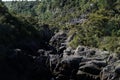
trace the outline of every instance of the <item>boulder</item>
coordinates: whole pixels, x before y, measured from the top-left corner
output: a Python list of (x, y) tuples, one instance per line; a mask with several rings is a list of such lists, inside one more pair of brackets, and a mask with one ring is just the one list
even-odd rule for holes
[(63, 52), (66, 48), (66, 46), (61, 46), (60, 48), (59, 46), (58, 53), (60, 54), (64, 53)]
[(95, 55), (96, 53), (96, 51), (92, 49), (87, 48), (89, 47), (82, 46), (78, 46), (75, 51), (74, 55), (83, 56), (85, 56), (90, 57)]
[(107, 66), (107, 62), (105, 61), (100, 61), (95, 60), (91, 61), (93, 64), (100, 68), (105, 68), (103, 67)]
[(74, 54), (74, 50), (70, 47), (69, 47), (65, 50), (64, 50), (63, 54), (63, 58), (65, 58), (66, 57)]
[(76, 56), (70, 56), (67, 58), (63, 58), (60, 63), (58, 63), (54, 71), (54, 72), (56, 75), (57, 76), (61, 75), (60, 74), (65, 76), (70, 79), (74, 79), (76, 76), (76, 74), (78, 70), (80, 61), (81, 61), (82, 57)]
[(100, 77), (99, 76), (86, 73), (79, 70), (78, 71), (76, 75), (76, 79), (74, 80), (100, 80)]
[(96, 53), (96, 51), (95, 50), (91, 50), (87, 52), (86, 56), (90, 57), (95, 55)]
[(120, 78), (120, 64), (119, 66), (120, 61), (118, 59), (118, 61), (108, 64), (107, 66), (103, 68), (100, 74), (100, 76), (101, 80), (119, 80)]
[(101, 71), (97, 66), (93, 64), (88, 63), (84, 65), (79, 68), (79, 70), (80, 70), (87, 73), (95, 75), (99, 75)]
[(61, 45), (61, 43), (64, 43), (67, 37), (67, 35), (64, 31), (60, 31), (54, 35), (50, 40), (50, 44), (56, 48), (58, 49)]
[(83, 46), (78, 46), (75, 51), (75, 54), (79, 54), (78, 53), (85, 50), (85, 47)]
[(50, 64), (50, 70), (53, 71), (58, 63), (60, 62), (60, 55), (57, 55), (51, 54), (49, 55), (50, 57), (50, 62), (49, 60)]
[(116, 65), (115, 72), (115, 73), (120, 74), (120, 65), (118, 65), (117, 67)]
[(115, 80), (113, 79), (114, 77), (114, 65), (107, 65), (107, 66), (103, 68), (100, 74), (100, 80)]

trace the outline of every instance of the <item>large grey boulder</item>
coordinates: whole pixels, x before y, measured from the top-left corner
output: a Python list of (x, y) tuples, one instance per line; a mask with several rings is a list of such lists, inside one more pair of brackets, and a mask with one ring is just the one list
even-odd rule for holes
[(64, 43), (67, 37), (67, 35), (65, 31), (60, 31), (54, 35), (50, 40), (50, 44), (56, 48), (58, 49), (61, 45), (61, 43)]
[(96, 50), (92, 49), (91, 49), (88, 47), (82, 46), (78, 46), (75, 51), (74, 55), (82, 56), (91, 57), (95, 55), (96, 55)]
[(113, 63), (108, 64), (107, 66), (103, 68), (100, 74), (100, 76), (101, 80), (120, 80), (120, 64), (119, 66), (120, 62), (119, 60)]
[(64, 50), (63, 54), (63, 58), (68, 57), (74, 54), (74, 50), (70, 47), (66, 47), (68, 48)]
[(101, 71), (96, 65), (89, 63), (88, 63), (84, 65), (79, 68), (79, 70), (84, 71), (82, 72), (88, 73), (94, 75), (99, 75)]
[(107, 66), (107, 62), (105, 61), (100, 61), (95, 60), (91, 61), (93, 64), (100, 68), (105, 68), (103, 67)]
[(80, 52), (85, 51), (85, 47), (83, 46), (78, 46), (75, 51), (75, 54), (78, 54)]
[(115, 73), (120, 74), (120, 65), (119, 65), (115, 67)]
[[(55, 73), (58, 80), (59, 75), (61, 75), (67, 77), (67, 80), (74, 79), (76, 77), (76, 73), (77, 73), (79, 66), (80, 61), (81, 63), (81, 59), (84, 57), (76, 56), (70, 56), (66, 58), (63, 58), (60, 63), (58, 63), (54, 71), (54, 75)], [(60, 80), (61, 80), (61, 79), (60, 78)]]
[(76, 79), (74, 80), (100, 80), (100, 79), (99, 75), (94, 75), (80, 71), (79, 69), (76, 75)]

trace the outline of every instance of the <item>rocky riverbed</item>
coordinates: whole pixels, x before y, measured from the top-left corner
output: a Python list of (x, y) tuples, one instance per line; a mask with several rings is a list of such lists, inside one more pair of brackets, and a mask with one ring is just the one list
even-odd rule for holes
[[(43, 80), (119, 80), (120, 78), (120, 60), (119, 55), (115, 53), (111, 53), (107, 51), (104, 51), (97, 49), (84, 46), (79, 46), (75, 49), (73, 49), (70, 47), (68, 47), (68, 43), (71, 41), (74, 36), (74, 34), (69, 36), (66, 34), (69, 32), (65, 31), (60, 31), (53, 36), (50, 41), (50, 45), (47, 45), (40, 49), (35, 49), (34, 53), (31, 54), (30, 51), (26, 51), (18, 48), (9, 50), (6, 54), (4, 59), (0, 58), (0, 80)], [(34, 45), (33, 49), (35, 47)]]

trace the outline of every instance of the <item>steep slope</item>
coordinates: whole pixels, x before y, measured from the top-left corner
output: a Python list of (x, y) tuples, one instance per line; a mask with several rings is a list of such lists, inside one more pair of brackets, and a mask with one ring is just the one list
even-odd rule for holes
[[(33, 54), (34, 56), (38, 55), (37, 52), (38, 49), (40, 48), (44, 48), (47, 46), (48, 42), (51, 37), (51, 32), (48, 25), (45, 24), (45, 25), (40, 26), (36, 24), (37, 25), (33, 25), (33, 22), (28, 22), (31, 20), (25, 20), (12, 15), (7, 9), (1, 1), (0, 2), (0, 75), (0, 80), (9, 80), (7, 79), (16, 80), (50, 80), (50, 75), (51, 77), (50, 71), (46, 65), (45, 63), (38, 63), (39, 61), (37, 57), (37, 59), (33, 59)], [(39, 58), (40, 59), (41, 59), (40, 55)]]
[[(19, 17), (15, 16), (8, 12), (8, 10), (1, 1), (0, 4), (0, 13), (1, 11), (0, 16), (0, 46), (3, 47), (3, 46), (7, 48), (22, 48), (26, 49), (28, 46), (28, 50), (29, 48), (31, 51), (34, 46), (37, 50), (40, 46), (41, 47), (45, 46), (48, 42), (52, 35), (52, 33), (49, 28), (49, 26), (45, 24), (45, 25), (40, 26), (40, 25), (35, 24), (35, 20), (34, 22), (32, 21), (33, 19), (29, 17), (29, 19), (28, 17), (26, 21), (24, 18), (25, 17)], [(31, 20), (32, 22), (29, 21)]]
[[(32, 15), (28, 8), (29, 15), (31, 16), (27, 16), (26, 11), (23, 15), (24, 12), (22, 8), (20, 8), (20, 13), (16, 15), (9, 13), (3, 3), (1, 3), (0, 10), (2, 13), (0, 14), (1, 18), (0, 33), (0, 51), (8, 50), (6, 54), (1, 54), (3, 52), (0, 52), (0, 71), (1, 77), (0, 75), (0, 80), (6, 80), (10, 79), (15, 80), (119, 80), (120, 78), (120, 54), (111, 53), (115, 50), (119, 53), (120, 47), (119, 40), (120, 32), (120, 28), (119, 20), (120, 22), (119, 8), (120, 10), (119, 4), (119, 0), (73, 0), (43, 0), (38, 4), (37, 11), (37, 15)], [(48, 25), (39, 26), (41, 22), (44, 23), (49, 23), (49, 25), (53, 25), (60, 29), (65, 29), (57, 33), (51, 39), (52, 33)], [(84, 46), (79, 46), (75, 49), (68, 47), (69, 40), (71, 41), (69, 45), (75, 48), (78, 45), (86, 45)], [(102, 48), (105, 50), (111, 50), (109, 51), (102, 51), (98, 49), (92, 47), (97, 47)], [(49, 46), (48, 41), (50, 40), (52, 46)], [(18, 3), (23, 5), (24, 2)], [(29, 3), (33, 6), (35, 4)], [(54, 27), (53, 31), (56, 30)], [(17, 2), (13, 4), (16, 5)], [(33, 18), (33, 16), (36, 17), (37, 18)], [(89, 45), (90, 47), (85, 47)], [(21, 5), (17, 5), (18, 7)]]
[[(120, 35), (120, 23), (119, 25), (120, 18), (120, 14), (119, 16), (120, 10), (120, 0), (79, 0), (43, 0), (39, 2), (39, 1), (33, 3), (31, 2), (14, 2), (14, 4), (12, 4), (12, 3), (8, 5), (9, 2), (6, 2), (7, 7), (8, 6), (12, 6), (10, 8), (8, 7), (11, 12), (14, 12), (20, 15), (26, 16), (29, 16), (25, 13), (27, 12), (30, 15), (35, 17), (38, 21), (38, 23), (46, 23), (51, 25), (56, 26), (61, 29), (67, 29), (72, 31), (70, 32), (76, 32), (77, 34), (73, 40), (70, 44), (73, 47), (77, 47), (78, 45), (79, 44), (93, 47), (97, 47), (105, 50), (116, 51), (117, 51), (117, 48), (119, 48), (120, 44), (117, 43), (120, 41), (119, 37)], [(24, 7), (27, 9), (21, 9), (23, 8), (19, 6), (26, 6), (27, 4), (27, 7)], [(16, 10), (15, 7), (15, 6), (17, 6)], [(32, 8), (32, 13), (31, 11)], [(113, 43), (112, 45), (110, 44)], [(26, 5), (24, 5), (25, 3)], [(29, 6), (30, 5), (32, 6)], [(28, 11), (25, 11), (26, 10)], [(19, 12), (21, 13), (18, 13)], [(23, 14), (24, 12), (24, 15)]]

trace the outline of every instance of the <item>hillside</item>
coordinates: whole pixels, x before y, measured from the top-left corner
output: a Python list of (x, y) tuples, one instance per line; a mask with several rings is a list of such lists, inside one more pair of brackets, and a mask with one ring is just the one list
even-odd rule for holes
[(21, 16), (34, 16), (35, 19), (37, 19), (38, 23), (45, 23), (56, 27), (62, 29), (67, 29), (71, 31), (71, 32), (75, 32), (77, 33), (73, 40), (70, 44), (74, 48), (78, 46), (78, 44), (94, 47), (100, 48), (105, 50), (116, 51), (117, 51), (117, 47), (119, 50), (120, 45), (119, 43), (120, 37), (119, 39), (120, 33), (120, 0), (79, 0), (56, 0), (41, 0), (43, 1), (27, 2), (29, 1), (19, 2), (6, 2), (5, 4), (8, 8), (10, 12)]
[(43, 0), (29, 1), (9, 1), (4, 3), (0, 1), (0, 80), (58, 80), (120, 80), (120, 0)]
[[(0, 2), (0, 47), (4, 47), (9, 49), (12, 48), (21, 48), (26, 49), (27, 46), (28, 50), (30, 48), (30, 49), (34, 47), (29, 47), (31, 46), (29, 45), (36, 47), (38, 49), (40, 47), (42, 46), (40, 45), (45, 45), (49, 40), (53, 34), (51, 30), (50, 32), (49, 26), (46, 24), (41, 25), (35, 24), (37, 22), (33, 21), (35, 22), (30, 22), (30, 20), (35, 20), (29, 17), (29, 20), (28, 17), (26, 21), (24, 17), (19, 17), (16, 15), (12, 15), (14, 14), (9, 13), (8, 9), (6, 8), (2, 2)], [(6, 49), (5, 51), (7, 51)]]

